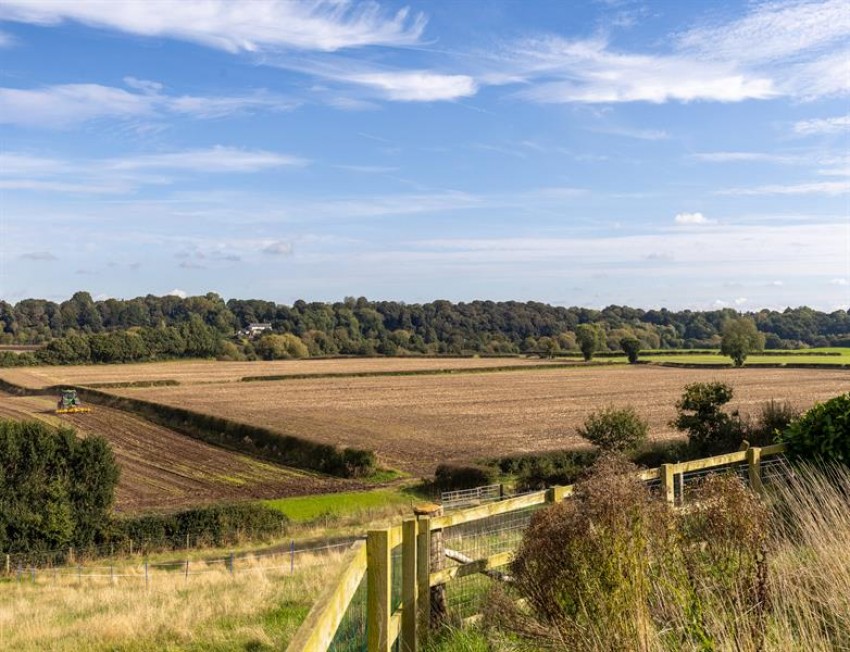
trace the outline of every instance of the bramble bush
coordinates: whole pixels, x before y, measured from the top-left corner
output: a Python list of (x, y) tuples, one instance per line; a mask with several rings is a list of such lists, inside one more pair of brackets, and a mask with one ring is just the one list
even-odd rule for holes
[(779, 439), (786, 444), (789, 455), (799, 458), (829, 462), (838, 462), (850, 466), (850, 392), (821, 403), (818, 403), (789, 425)]
[(611, 406), (589, 414), (582, 427), (577, 430), (579, 435), (605, 451), (621, 452), (635, 449), (647, 439), (648, 426), (647, 422), (641, 418), (633, 407), (617, 408)]

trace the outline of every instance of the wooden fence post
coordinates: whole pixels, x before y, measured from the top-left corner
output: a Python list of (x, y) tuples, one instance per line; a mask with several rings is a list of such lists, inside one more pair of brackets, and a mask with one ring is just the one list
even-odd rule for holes
[(660, 468), (660, 474), (662, 493), (664, 500), (671, 505), (675, 504), (675, 483), (674, 485), (675, 469), (676, 465), (667, 463), (669, 464), (662, 464)]
[(430, 549), (431, 539), (430, 516), (418, 516), (417, 559), (418, 599), (418, 617), (419, 643), (424, 646), (427, 640), (429, 630), (431, 606), (430, 577)]
[(759, 492), (763, 490), (763, 485), (761, 473), (761, 448), (757, 447), (747, 448), (746, 455), (748, 466), (750, 487), (755, 491)]
[[(439, 629), (448, 619), (448, 611), (445, 584), (439, 584), (430, 588), (429, 605), (429, 621), (431, 629)], [(442, 529), (436, 529), (430, 532), (429, 555), (429, 574), (443, 569), (445, 565), (445, 558)], [(443, 514), (443, 507), (436, 504), (424, 503), (414, 507), (414, 512), (419, 516), (437, 517)], [(425, 585), (430, 586), (430, 576)], [(422, 603), (419, 608), (424, 608)]]
[(403, 521), (402, 530), (402, 607), (401, 638), (401, 652), (418, 652), (417, 620), (418, 616), (418, 582), (417, 543), (418, 525), (416, 518), (408, 518)]
[(367, 652), (390, 652), (390, 644), (389, 640), (391, 609), (391, 564), (390, 533), (388, 529), (369, 531), (367, 537)]

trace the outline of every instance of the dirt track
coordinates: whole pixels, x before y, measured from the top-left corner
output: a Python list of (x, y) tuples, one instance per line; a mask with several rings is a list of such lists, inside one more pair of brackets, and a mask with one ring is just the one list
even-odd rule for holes
[(322, 477), (260, 461), (198, 441), (118, 410), (95, 406), (90, 414), (54, 415), (55, 401), (50, 397), (14, 397), (0, 393), (0, 417), (34, 418), (56, 425), (64, 423), (74, 426), (82, 435), (91, 434), (104, 436), (111, 444), (121, 469), (121, 477), (117, 491), (116, 510), (122, 512), (163, 510), (222, 501), (255, 498), (271, 498), (341, 490), (352, 486), (345, 481)]
[(574, 433), (589, 412), (607, 405), (634, 405), (650, 423), (653, 438), (669, 438), (677, 435), (668, 425), (675, 413), (674, 405), (686, 383), (718, 379), (731, 383), (736, 391), (732, 406), (751, 413), (768, 399), (789, 400), (801, 409), (850, 389), (850, 372), (845, 370), (771, 369), (683, 369), (622, 366), (511, 371), (485, 374), (290, 380), (278, 382), (212, 384), (202, 388), (186, 386), (109, 390), (118, 394), (165, 403), (272, 428), (325, 443), (376, 449), (382, 463), (416, 473), (428, 474), (441, 461), (466, 461), (508, 454), (558, 449), (584, 443)]

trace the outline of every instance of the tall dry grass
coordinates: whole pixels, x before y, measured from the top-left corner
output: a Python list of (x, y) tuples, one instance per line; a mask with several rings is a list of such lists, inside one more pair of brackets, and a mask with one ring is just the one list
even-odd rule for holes
[[(626, 482), (603, 472), (602, 484), (591, 484), (574, 507), (558, 507), (532, 525), (514, 566), (521, 594), (501, 591), (493, 595), (487, 619), (490, 627), (471, 643), (450, 637), (443, 650), (479, 650), (483, 640), (493, 651), (550, 650), (598, 652), (628, 649), (650, 652), (695, 651), (784, 652), (800, 650), (819, 652), (850, 650), (850, 471), (846, 467), (825, 469), (797, 468), (787, 482), (776, 485), (760, 500), (733, 477), (709, 479), (699, 495), (699, 505), (685, 512), (662, 514), (639, 493), (633, 493)], [(522, 608), (515, 605), (517, 596), (528, 600)]]
[(136, 651), (181, 650), (284, 649), (321, 589), (337, 572), (343, 551), (300, 556), (294, 574), (280, 558), (239, 558), (234, 575), (222, 564), (206, 565), (193, 561), (189, 578), (179, 566), (169, 570), (160, 567), (150, 570), (147, 586), (143, 566), (116, 567), (115, 578), (101, 569), (98, 577), (86, 570), (81, 580), (71, 574), (43, 575), (33, 584), (24, 577), (21, 582), (11, 581), (0, 584), (0, 649), (22, 651), (132, 650)]

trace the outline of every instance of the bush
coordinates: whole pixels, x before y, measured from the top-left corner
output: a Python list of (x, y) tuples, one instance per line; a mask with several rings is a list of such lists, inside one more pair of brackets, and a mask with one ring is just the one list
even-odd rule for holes
[(171, 514), (149, 514), (117, 521), (111, 538), (117, 545), (132, 540), (137, 547), (149, 551), (185, 548), (187, 541), (193, 546), (205, 545), (216, 546), (234, 545), (246, 540), (267, 539), (284, 535), (289, 519), (282, 513), (259, 504), (251, 503), (239, 503), (202, 507)]
[(751, 427), (747, 438), (750, 444), (756, 446), (763, 446), (775, 443), (777, 439), (801, 413), (787, 401), (778, 401), (772, 400), (762, 405), (757, 423)]
[(787, 446), (788, 452), (792, 457), (841, 463), (850, 466), (850, 392), (821, 403), (817, 404), (789, 425), (780, 438)]
[(101, 436), (77, 439), (73, 429), (65, 427), (57, 430), (41, 422), (1, 420), (0, 425), (0, 550), (27, 553), (70, 546), (86, 546), (102, 542), (107, 536), (111, 523), (111, 512), (119, 471), (108, 443)]
[(648, 424), (637, 413), (633, 407), (618, 408), (607, 407), (588, 416), (583, 425), (577, 430), (578, 434), (603, 450), (620, 452), (634, 449), (646, 440), (648, 429)]
[[(535, 513), (512, 563), (515, 588), (528, 606), (519, 610), (514, 600), (495, 594), (487, 611), (487, 623), (526, 639), (531, 648), (574, 651), (674, 649), (763, 649), (765, 614), (769, 601), (764, 547), (768, 530), (767, 511), (757, 495), (747, 489), (736, 476), (710, 476), (697, 488), (694, 502), (701, 508), (679, 512), (654, 497), (634, 472), (636, 468), (616, 456), (602, 455), (589, 476), (578, 483), (573, 498)], [(727, 646), (730, 636), (742, 645)]]
[(497, 479), (496, 470), (490, 467), (475, 465), (462, 465), (442, 464), (435, 470), (435, 487), (440, 491), (450, 491), (494, 484)]
[(695, 455), (713, 455), (727, 452), (738, 449), (748, 434), (747, 425), (736, 411), (729, 415), (721, 409), (733, 398), (733, 388), (724, 382), (692, 383), (685, 386), (683, 395), (676, 404), (678, 415), (670, 424), (677, 429), (687, 433), (689, 444)]

